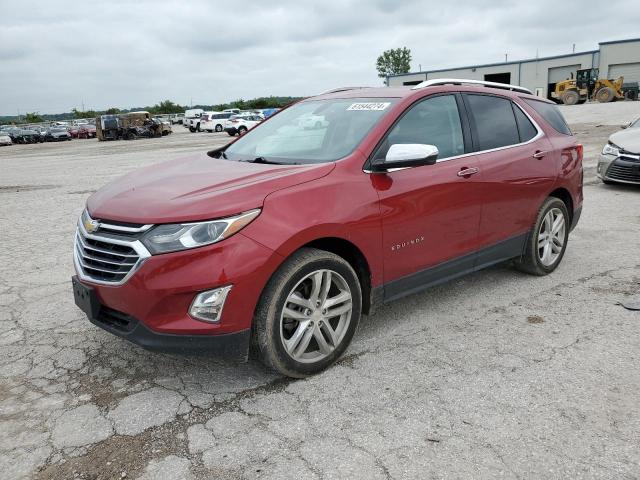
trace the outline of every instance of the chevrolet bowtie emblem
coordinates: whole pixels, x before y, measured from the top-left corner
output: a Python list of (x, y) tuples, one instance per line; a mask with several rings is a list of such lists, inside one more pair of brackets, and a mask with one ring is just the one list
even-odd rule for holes
[(98, 229), (100, 225), (98, 221), (90, 219), (86, 219), (83, 223), (85, 229), (87, 233), (92, 233), (98, 230)]

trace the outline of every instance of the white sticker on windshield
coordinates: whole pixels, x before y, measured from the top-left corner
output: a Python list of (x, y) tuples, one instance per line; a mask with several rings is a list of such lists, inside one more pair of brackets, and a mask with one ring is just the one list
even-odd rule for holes
[(354, 103), (349, 106), (346, 110), (359, 110), (378, 111), (385, 110), (390, 104), (390, 102), (373, 102), (371, 103)]

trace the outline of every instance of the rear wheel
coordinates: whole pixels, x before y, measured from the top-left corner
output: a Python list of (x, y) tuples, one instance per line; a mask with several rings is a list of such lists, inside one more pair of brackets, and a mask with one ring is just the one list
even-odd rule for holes
[(543, 204), (539, 211), (534, 227), (529, 236), (523, 256), (515, 262), (517, 269), (533, 275), (544, 276), (554, 271), (560, 263), (566, 250), (570, 225), (570, 218), (565, 202), (555, 197), (549, 197)]
[(332, 253), (312, 248), (304, 248), (292, 255), (275, 273), (265, 288), (258, 305), (254, 322), (254, 346), (262, 361), (269, 367), (287, 376), (301, 378), (320, 372), (336, 361), (349, 345), (359, 322), (362, 300), (359, 280), (352, 267), (342, 258)]
[(240, 136), (244, 135), (247, 131), (247, 128), (243, 126), (241, 126), (238, 128), (238, 132)]
[(613, 89), (609, 87), (603, 87), (596, 92), (596, 100), (601, 103), (605, 103), (610, 102), (615, 98), (615, 93)]
[(222, 125), (219, 124), (215, 126), (215, 131), (218, 132), (222, 132), (223, 128)]
[(577, 91), (573, 90), (568, 90), (563, 94), (562, 99), (563, 103), (567, 105), (573, 105), (577, 104), (580, 100), (580, 97)]

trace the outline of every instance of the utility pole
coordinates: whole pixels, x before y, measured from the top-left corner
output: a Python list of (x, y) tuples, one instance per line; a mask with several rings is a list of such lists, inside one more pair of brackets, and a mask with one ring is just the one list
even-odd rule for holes
[(505, 53), (505, 63), (509, 62), (508, 61), (508, 53)]
[(573, 53), (575, 53), (575, 49), (576, 45), (577, 44), (573, 43)]

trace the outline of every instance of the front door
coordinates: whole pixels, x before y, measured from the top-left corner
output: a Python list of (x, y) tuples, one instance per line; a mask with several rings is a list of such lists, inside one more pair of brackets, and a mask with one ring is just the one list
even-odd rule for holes
[(429, 97), (412, 106), (394, 126), (374, 155), (374, 159), (383, 158), (392, 144), (434, 144), (440, 151), (437, 164), (372, 174), (372, 182), (379, 195), (383, 230), (383, 252), (385, 287), (385, 298), (389, 300), (448, 277), (473, 268), (482, 204), (477, 185), (483, 174), (472, 157), (459, 157), (466, 152), (462, 119), (455, 94), (448, 94)]

